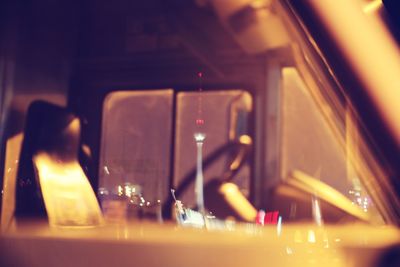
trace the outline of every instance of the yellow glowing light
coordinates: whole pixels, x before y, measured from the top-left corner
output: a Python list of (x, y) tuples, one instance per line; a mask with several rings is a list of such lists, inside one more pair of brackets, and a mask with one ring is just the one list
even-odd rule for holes
[(85, 175), (78, 162), (62, 162), (56, 160), (46, 153), (40, 153), (34, 157), (35, 166), (38, 172), (39, 180), (50, 225), (55, 226), (91, 226), (100, 224), (102, 221), (101, 211), (96, 199), (95, 195)]
[(251, 145), (252, 143), (252, 138), (248, 135), (241, 135), (239, 139), (240, 143), (248, 145)]
[(257, 211), (256, 210), (251, 204), (243, 195), (235, 184), (231, 183), (224, 183), (219, 189), (220, 193), (223, 194), (223, 195), (225, 199), (234, 210), (245, 220), (253, 223), (257, 215)]
[(308, 233), (308, 237), (307, 239), (309, 243), (316, 243), (316, 239), (315, 232), (313, 230), (309, 230)]
[(120, 185), (118, 185), (118, 195), (121, 196), (123, 195), (123, 187)]
[(400, 51), (395, 40), (378, 16), (367, 16), (360, 7), (357, 1), (339, 0), (314, 0), (309, 2), (315, 11), (320, 17), (321, 21), (326, 27), (327, 31), (332, 35), (337, 47), (344, 55), (349, 62), (355, 74), (365, 87), (367, 92), (378, 109), (383, 119), (387, 124), (395, 137), (398, 144), (400, 144), (400, 89), (400, 55)]
[(374, 0), (376, 1), (372, 1), (367, 4), (363, 9), (364, 13), (368, 13), (366, 14), (372, 13), (380, 9), (383, 5), (382, 0)]
[(361, 220), (366, 221), (370, 221), (370, 214), (366, 213), (358, 206), (353, 204), (348, 198), (338, 191), (330, 186), (298, 170), (291, 172), (290, 179), (287, 179), (287, 183), (293, 186), (311, 194), (317, 194), (319, 198), (329, 203), (351, 215)]

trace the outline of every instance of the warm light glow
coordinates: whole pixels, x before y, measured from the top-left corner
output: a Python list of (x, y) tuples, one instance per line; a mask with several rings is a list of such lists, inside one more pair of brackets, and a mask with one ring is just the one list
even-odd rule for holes
[(297, 243), (302, 243), (303, 241), (302, 235), (300, 231), (298, 230), (296, 230), (294, 234), (294, 242)]
[(45, 153), (40, 153), (34, 157), (34, 162), (38, 172), (39, 180), (50, 224), (54, 226), (91, 226), (100, 224), (102, 221), (102, 215), (94, 193), (85, 175), (78, 162), (61, 162), (53, 158), (49, 155)]
[(240, 143), (248, 145), (251, 145), (252, 144), (252, 140), (250, 136), (248, 135), (241, 135), (239, 139)]
[[(359, 207), (353, 204), (348, 198), (338, 191), (332, 187), (302, 172), (298, 170), (291, 172), (290, 179), (287, 179), (287, 183), (308, 193), (317, 195), (319, 199), (321, 199), (357, 218), (364, 221), (370, 221), (370, 214), (365, 212)], [(314, 213), (314, 218), (322, 224), (322, 219), (319, 206), (315, 205), (318, 203), (313, 203)]]
[(124, 193), (123, 187), (120, 185), (119, 184), (117, 188), (118, 192), (118, 196), (122, 196)]
[(316, 243), (316, 239), (315, 232), (313, 230), (309, 230), (308, 233), (308, 238), (307, 238), (309, 243)]
[(255, 222), (255, 220), (257, 216), (257, 211), (251, 204), (243, 195), (235, 184), (231, 183), (224, 183), (219, 189), (220, 193), (223, 194), (224, 197), (229, 204), (244, 220), (251, 222)]
[(383, 5), (382, 0), (375, 0), (370, 2), (363, 8), (363, 11), (368, 14), (371, 13), (378, 11)]
[(326, 26), (329, 33), (333, 36), (336, 46), (341, 50), (355, 72), (358, 79), (362, 82), (371, 98), (394, 135), (399, 145), (400, 143), (400, 76), (400, 51), (395, 41), (388, 30), (378, 16), (367, 16), (362, 10), (357, 1), (339, 0), (309, 1), (311, 5), (320, 16), (321, 21)]

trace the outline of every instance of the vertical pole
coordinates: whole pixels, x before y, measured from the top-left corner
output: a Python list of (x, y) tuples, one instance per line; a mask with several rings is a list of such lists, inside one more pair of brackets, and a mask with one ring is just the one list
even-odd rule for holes
[(204, 202), (203, 188), (204, 180), (202, 168), (202, 152), (203, 142), (205, 138), (205, 134), (199, 133), (195, 133), (194, 137), (196, 141), (197, 149), (197, 164), (196, 175), (195, 186), (196, 202), (199, 213), (200, 211), (203, 215), (205, 213)]

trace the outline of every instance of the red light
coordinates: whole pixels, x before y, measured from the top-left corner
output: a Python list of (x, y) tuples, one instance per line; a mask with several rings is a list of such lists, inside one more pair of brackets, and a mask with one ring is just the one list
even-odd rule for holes
[(267, 212), (265, 215), (264, 224), (277, 224), (279, 215), (279, 211), (274, 211), (272, 212)]
[(196, 125), (204, 125), (204, 120), (202, 119), (196, 119)]
[(198, 72), (198, 76), (200, 79), (203, 75), (202, 72)]
[(277, 224), (278, 220), (278, 217), (279, 213), (280, 212), (276, 211), (274, 213), (273, 211), (271, 223), (273, 224)]
[(272, 212), (267, 212), (264, 219), (264, 224), (271, 224), (272, 214)]

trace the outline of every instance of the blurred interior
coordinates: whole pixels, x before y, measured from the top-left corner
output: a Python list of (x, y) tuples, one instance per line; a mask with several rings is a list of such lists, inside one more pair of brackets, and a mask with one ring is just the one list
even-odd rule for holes
[(341, 266), (347, 262), (336, 248), (343, 244), (361, 244), (373, 247), (374, 254), (351, 251), (361, 265), (369, 267), (379, 248), (400, 241), (396, 227), (400, 224), (400, 120), (399, 7), (396, 1), (342, 0), (307, 1), (303, 0), (145, 0), (85, 0), (77, 1), (23, 0), (5, 0), (0, 3), (0, 180), (2, 186), (0, 201), (0, 266), (72, 266), (83, 266), (89, 262), (92, 266), (129, 265), (132, 261), (143, 266), (172, 265), (176, 266), (247, 265), (263, 266), (267, 258), (273, 266), (301, 266), (310, 258), (324, 266)]
[[(199, 172), (199, 141), (193, 137), (197, 133), (204, 134), (201, 144), (202, 174), (204, 181), (204, 201), (206, 210), (218, 219), (254, 223), (261, 210), (269, 218), (261, 223), (306, 222), (336, 224), (356, 221), (375, 225), (399, 223), (399, 175), (398, 138), (395, 125), (388, 123), (396, 118), (379, 107), (379, 96), (366, 89), (354, 66), (339, 56), (343, 53), (324, 31), (324, 22), (318, 23), (318, 4), (307, 5), (304, 1), (242, 1), (202, 0), (191, 1), (159, 0), (138, 1), (118, 0), (111, 2), (102, 0), (64, 1), (7, 1), (1, 10), (2, 51), (0, 60), (1, 102), (1, 165), (2, 169), (1, 228), (18, 227), (18, 223), (28, 219), (47, 219), (54, 226), (97, 225), (106, 222), (137, 221), (170, 222), (174, 220), (174, 206), (177, 199), (190, 209), (201, 210), (202, 202), (196, 197), (195, 180)], [(373, 1), (355, 1), (363, 17), (384, 6), (371, 7)], [(395, 22), (390, 22), (392, 32), (387, 35), (396, 38)]]

